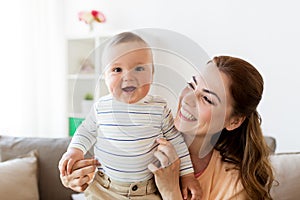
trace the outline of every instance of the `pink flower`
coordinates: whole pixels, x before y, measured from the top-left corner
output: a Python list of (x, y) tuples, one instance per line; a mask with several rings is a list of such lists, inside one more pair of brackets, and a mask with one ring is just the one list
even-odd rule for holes
[(89, 24), (91, 29), (93, 29), (93, 25), (92, 27), (93, 22), (103, 23), (106, 22), (106, 18), (104, 14), (102, 12), (95, 10), (91, 10), (93, 11), (82, 11), (78, 13), (78, 16), (80, 21), (83, 21), (87, 24)]
[(95, 10), (92, 10), (91, 13), (95, 20), (100, 23), (104, 23), (106, 20), (106, 19), (103, 13), (100, 12)]

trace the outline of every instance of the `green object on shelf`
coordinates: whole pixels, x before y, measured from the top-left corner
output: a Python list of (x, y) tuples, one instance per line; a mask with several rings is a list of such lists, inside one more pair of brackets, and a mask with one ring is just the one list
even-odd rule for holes
[(80, 124), (81, 124), (84, 119), (84, 118), (69, 117), (69, 136), (73, 136), (76, 130)]

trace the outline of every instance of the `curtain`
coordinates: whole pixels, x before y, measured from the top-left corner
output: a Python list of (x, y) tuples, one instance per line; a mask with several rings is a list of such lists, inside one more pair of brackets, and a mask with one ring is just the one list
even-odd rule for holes
[(67, 130), (66, 97), (66, 85), (65, 48), (63, 22), (64, 22), (63, 7), (64, 9), (63, 1), (55, 0), (13, 0), (9, 1), (1, 2), (1, 34), (1, 54), (3, 59), (1, 63), (0, 88), (1, 97), (0, 110), (0, 135), (49, 137), (63, 137), (68, 135)]

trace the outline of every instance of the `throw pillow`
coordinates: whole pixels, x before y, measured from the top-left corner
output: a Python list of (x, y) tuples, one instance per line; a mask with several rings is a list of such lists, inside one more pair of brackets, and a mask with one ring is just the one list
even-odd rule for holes
[(37, 181), (37, 161), (36, 152), (32, 150), (32, 152), (20, 157), (2, 162), (0, 162), (0, 195), (1, 199), (12, 200), (38, 200), (39, 198), (38, 188)]
[(300, 152), (296, 153), (279, 153), (271, 156), (271, 162), (274, 170), (275, 180), (278, 181), (278, 185), (274, 185), (271, 190), (271, 194), (274, 200), (282, 200), (280, 199), (288, 200), (292, 200), (299, 199), (300, 195), (300, 191), (299, 187), (300, 183), (300, 170), (299, 172), (300, 164)]
[(71, 198), (71, 194), (75, 193), (70, 189), (64, 187), (61, 183), (59, 176), (58, 163), (62, 155), (66, 150), (71, 138), (49, 138), (27, 137), (18, 137), (6, 136), (0, 135), (0, 147), (2, 150), (2, 161), (10, 160), (15, 158), (20, 155), (29, 152), (34, 149), (38, 151), (38, 181), (39, 195), (41, 200), (66, 200)]

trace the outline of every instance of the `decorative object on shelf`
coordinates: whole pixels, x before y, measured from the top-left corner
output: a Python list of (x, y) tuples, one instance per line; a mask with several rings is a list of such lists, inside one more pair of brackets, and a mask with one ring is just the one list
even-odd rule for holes
[(80, 73), (89, 74), (90, 74), (94, 73), (95, 69), (94, 70), (94, 66), (90, 59), (82, 59), (81, 64), (81, 66)]
[(93, 99), (93, 94), (89, 93), (87, 93), (84, 98), (84, 100), (87, 100), (92, 101)]
[(94, 97), (93, 94), (89, 93), (86, 93), (83, 100), (82, 99), (81, 105), (81, 109), (83, 110), (81, 110), (83, 115), (87, 115), (89, 112), (93, 104)]
[(79, 20), (82, 21), (83, 21), (90, 26), (90, 31), (94, 30), (93, 29), (94, 22), (101, 23), (102, 23), (106, 22), (106, 18), (104, 14), (101, 12), (96, 10), (93, 10), (89, 11), (82, 11), (78, 13)]

